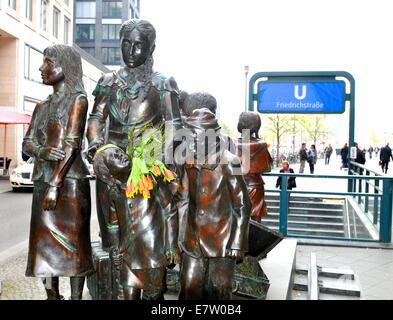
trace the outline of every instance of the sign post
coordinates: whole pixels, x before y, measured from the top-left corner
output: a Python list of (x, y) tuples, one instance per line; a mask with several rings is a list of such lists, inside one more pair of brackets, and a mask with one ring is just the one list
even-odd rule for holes
[[(284, 113), (295, 114), (299, 113), (308, 114), (340, 114), (345, 112), (345, 103), (349, 100), (349, 147), (354, 147), (355, 106), (355, 81), (353, 77), (350, 73), (343, 71), (335, 72), (260, 72), (255, 74), (250, 78), (249, 85), (249, 111), (255, 111), (255, 102), (257, 106), (256, 110), (261, 113)], [(345, 82), (339, 78), (347, 79), (350, 84), (348, 89)], [(348, 191), (352, 193), (352, 186), (348, 183)]]

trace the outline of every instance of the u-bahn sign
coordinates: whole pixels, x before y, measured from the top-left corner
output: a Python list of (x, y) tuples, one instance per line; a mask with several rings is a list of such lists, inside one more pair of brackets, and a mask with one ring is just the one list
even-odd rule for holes
[(293, 79), (293, 81), (262, 81), (258, 83), (257, 100), (257, 110), (262, 113), (305, 113), (328, 114), (343, 113), (345, 109), (345, 82), (340, 80), (334, 81), (302, 81), (299, 79)]
[[(349, 101), (349, 132), (348, 141), (350, 147), (354, 146), (355, 114), (355, 81), (352, 75), (345, 71), (334, 71), (330, 72), (322, 71), (316, 72), (259, 72), (254, 74), (249, 81), (248, 104), (248, 111), (256, 111), (263, 113), (286, 113), (290, 114), (303, 113), (316, 114), (337, 113), (341, 113), (345, 112), (346, 102)], [(352, 192), (352, 184), (348, 183), (348, 191)], [(347, 174), (352, 174), (350, 169)]]

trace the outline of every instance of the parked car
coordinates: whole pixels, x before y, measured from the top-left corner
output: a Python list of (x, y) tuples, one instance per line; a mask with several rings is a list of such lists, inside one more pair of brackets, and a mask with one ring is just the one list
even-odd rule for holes
[(32, 179), (31, 181), (33, 170), (34, 162), (34, 158), (29, 158), (28, 160), (14, 169), (12, 171), (10, 175), (10, 183), (14, 192), (15, 191), (22, 189), (20, 188), (33, 188), (34, 186)]

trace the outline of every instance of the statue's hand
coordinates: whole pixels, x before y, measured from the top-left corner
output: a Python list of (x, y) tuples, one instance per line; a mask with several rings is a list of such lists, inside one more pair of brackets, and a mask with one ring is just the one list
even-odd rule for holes
[(46, 191), (43, 202), (43, 209), (46, 210), (54, 210), (56, 206), (58, 194), (58, 188), (54, 186), (49, 186), (47, 190)]
[(169, 250), (167, 250), (166, 254), (168, 265), (171, 265), (180, 264), (181, 260), (181, 256), (179, 248), (173, 248)]
[(114, 247), (112, 247), (110, 251), (110, 257), (116, 269), (119, 270), (121, 269), (121, 266), (123, 262), (123, 254), (121, 253), (120, 252), (118, 248)]
[(44, 160), (51, 161), (56, 161), (63, 160), (65, 156), (66, 155), (64, 151), (58, 148), (52, 147), (43, 147), (39, 152), (39, 157)]
[(243, 260), (244, 256), (244, 251), (233, 249), (228, 249), (226, 253), (226, 256), (232, 258), (236, 260), (236, 262), (241, 262)]
[(92, 146), (87, 150), (87, 152), (86, 157), (90, 164), (91, 163), (92, 165), (97, 149), (98, 151), (99, 146), (100, 145), (96, 144)]

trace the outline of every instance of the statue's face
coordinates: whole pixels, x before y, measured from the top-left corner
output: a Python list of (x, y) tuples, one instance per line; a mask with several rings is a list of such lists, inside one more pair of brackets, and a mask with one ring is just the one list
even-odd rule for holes
[(57, 62), (55, 58), (47, 56), (44, 56), (44, 58), (43, 63), (39, 69), (41, 72), (41, 76), (44, 84), (49, 85), (54, 85), (59, 82), (64, 80), (64, 74), (62, 68)]
[(120, 178), (128, 175), (130, 166), (130, 160), (127, 154), (126, 154), (121, 150), (117, 148), (111, 148), (107, 150), (106, 149), (107, 166), (113, 176), (117, 178)]
[(147, 37), (136, 29), (133, 29), (131, 32), (129, 31), (124, 32), (121, 45), (122, 51), (123, 60), (126, 65), (130, 68), (135, 68), (145, 63), (145, 62), (150, 54), (150, 44)]

